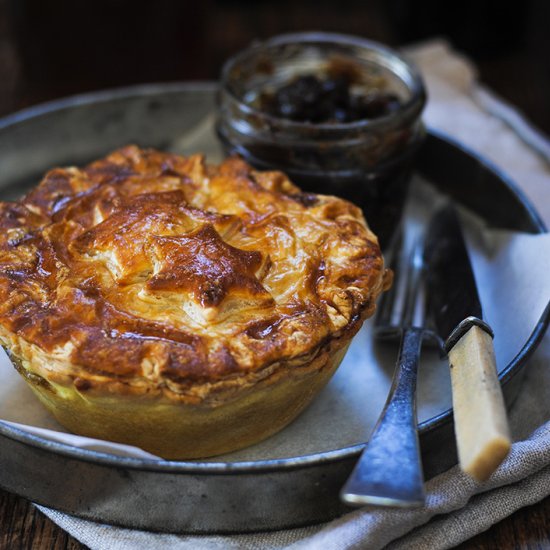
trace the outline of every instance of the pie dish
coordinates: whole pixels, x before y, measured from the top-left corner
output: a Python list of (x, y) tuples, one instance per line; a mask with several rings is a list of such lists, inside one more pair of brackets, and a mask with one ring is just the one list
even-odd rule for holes
[(73, 167), (51, 169), (38, 186), (18, 202), (0, 202), (0, 340), (19, 371), (43, 403), (62, 425), (75, 433), (135, 445), (166, 458), (197, 458), (220, 454), (252, 444), (281, 429), (298, 415), (330, 378), (364, 319), (374, 312), (376, 298), (390, 282), (375, 235), (369, 229), (359, 208), (337, 197), (302, 193), (282, 172), (259, 172), (235, 156), (216, 166), (207, 165), (202, 155), (186, 157), (128, 146), (81, 169)]

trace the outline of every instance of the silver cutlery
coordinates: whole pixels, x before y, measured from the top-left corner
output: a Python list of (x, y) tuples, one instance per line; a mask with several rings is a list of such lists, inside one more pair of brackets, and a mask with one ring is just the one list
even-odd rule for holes
[(423, 474), (417, 428), (416, 403), (416, 386), (418, 363), (425, 331), (421, 323), (416, 322), (422, 266), (422, 239), (418, 238), (410, 251), (402, 246), (393, 263), (394, 281), (392, 288), (382, 297), (375, 321), (375, 337), (392, 339), (400, 335), (400, 347), (391, 387), (386, 403), (372, 434), (353, 471), (340, 493), (341, 500), (350, 505), (379, 505), (409, 507), (421, 506), (425, 500)]
[(388, 398), (373, 432), (351, 475), (340, 493), (342, 502), (352, 505), (421, 506), (425, 500), (416, 415), (416, 383), (419, 359), (423, 341), (435, 342), (447, 353), (450, 366), (456, 441), (461, 469), (480, 482), (487, 479), (505, 458), (511, 446), (505, 406), (497, 373), (491, 328), (483, 319), (481, 305), (472, 268), (456, 212), (450, 204), (438, 210), (427, 225), (425, 239), (417, 237), (410, 253), (404, 245), (392, 266), (395, 274), (394, 284), (381, 300), (375, 321), (374, 336), (379, 339), (394, 339), (400, 335), (399, 354)]

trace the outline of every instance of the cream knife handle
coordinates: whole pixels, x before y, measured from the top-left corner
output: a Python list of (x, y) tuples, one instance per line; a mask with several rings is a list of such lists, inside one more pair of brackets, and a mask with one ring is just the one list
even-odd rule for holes
[(495, 356), (492, 338), (487, 332), (474, 324), (453, 346), (448, 352), (450, 366), (455, 429), (459, 461), (461, 469), (479, 481), (484, 481), (492, 474), (508, 454), (511, 444), (505, 405), (497, 374)]

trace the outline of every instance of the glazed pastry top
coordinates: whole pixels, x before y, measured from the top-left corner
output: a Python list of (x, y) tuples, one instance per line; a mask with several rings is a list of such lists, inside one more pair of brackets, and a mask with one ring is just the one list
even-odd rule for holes
[(129, 146), (83, 168), (56, 168), (47, 173), (40, 185), (17, 203), (0, 203), (0, 341), (20, 354), (35, 369), (48, 369), (49, 378), (110, 391), (123, 386), (134, 393), (161, 389), (199, 399), (215, 390), (217, 384), (248, 384), (272, 374), (281, 366), (306, 364), (329, 341), (355, 330), (373, 310), (375, 300), (387, 282), (379, 246), (357, 206), (335, 197), (302, 193), (280, 172), (257, 172), (239, 158), (230, 158), (218, 166), (208, 166), (201, 155), (187, 157)]

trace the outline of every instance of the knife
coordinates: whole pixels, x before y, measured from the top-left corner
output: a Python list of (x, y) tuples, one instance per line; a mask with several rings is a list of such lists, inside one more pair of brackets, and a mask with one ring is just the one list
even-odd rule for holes
[(435, 331), (444, 343), (450, 366), (454, 420), (459, 462), (461, 469), (480, 482), (486, 480), (506, 457), (511, 446), (505, 406), (496, 368), (492, 329), (483, 319), (482, 310), (475, 279), (456, 210), (450, 203), (436, 212), (429, 225), (424, 254), (426, 291), (426, 312), (434, 326)]

